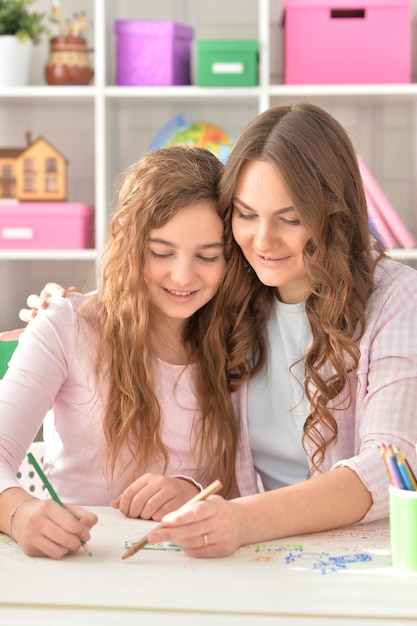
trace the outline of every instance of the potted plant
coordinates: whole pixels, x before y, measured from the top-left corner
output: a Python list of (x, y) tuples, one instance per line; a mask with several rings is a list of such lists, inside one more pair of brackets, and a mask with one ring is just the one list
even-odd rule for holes
[(0, 86), (18, 86), (28, 84), (28, 79), (33, 45), (39, 42), (43, 33), (49, 32), (46, 23), (47, 17), (45, 13), (31, 11), (30, 6), (37, 0), (0, 0)]

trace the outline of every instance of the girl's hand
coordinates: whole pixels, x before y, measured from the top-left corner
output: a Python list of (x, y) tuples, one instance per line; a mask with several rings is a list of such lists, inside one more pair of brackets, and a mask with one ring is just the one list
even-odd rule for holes
[(55, 559), (60, 559), (70, 553), (78, 551), (81, 547), (81, 541), (88, 541), (90, 537), (90, 529), (97, 523), (98, 519), (96, 515), (81, 508), (69, 505), (64, 507), (52, 500), (40, 500), (33, 498), (20, 506), (13, 518), (12, 529), (13, 537), (27, 555), (35, 557), (49, 557)]
[(199, 502), (181, 511), (174, 512), (167, 515), (161, 520), (164, 527), (151, 532), (148, 538), (150, 543), (170, 542), (183, 548), (188, 556), (201, 558), (210, 557), (223, 557), (232, 554), (242, 543), (239, 535), (244, 524), (244, 520), (240, 518), (239, 509), (236, 505), (236, 501), (227, 501), (220, 496), (216, 495), (210, 497), (205, 501)]
[(181, 478), (172, 478), (156, 474), (146, 473), (129, 485), (119, 497), (112, 502), (112, 507), (118, 509), (125, 515), (133, 518), (152, 519), (156, 521), (160, 521), (164, 515), (177, 509), (198, 493), (198, 489), (193, 483)]

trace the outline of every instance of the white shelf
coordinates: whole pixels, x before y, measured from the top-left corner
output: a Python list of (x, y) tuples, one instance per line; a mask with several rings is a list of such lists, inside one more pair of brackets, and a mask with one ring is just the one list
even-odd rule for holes
[(1, 88), (0, 98), (21, 99), (43, 99), (51, 101), (55, 98), (74, 99), (79, 99), (81, 100), (95, 97), (97, 91), (94, 86), (74, 86), (28, 85), (30, 86)]
[(110, 86), (105, 88), (104, 93), (105, 97), (110, 98), (159, 99), (163, 98), (176, 99), (188, 99), (192, 100), (216, 98), (227, 99), (239, 99), (243, 98), (252, 99), (258, 99), (262, 92), (261, 88), (257, 86), (251, 87), (209, 87), (187, 86), (155, 87), (115, 86)]
[(413, 100), (417, 97), (417, 84), (412, 83), (410, 84), (377, 84), (369, 85), (355, 84), (351, 85), (347, 84), (339, 85), (285, 85), (287, 84), (270, 85), (268, 91), (271, 96), (305, 97), (307, 95), (311, 97), (335, 97), (339, 98), (343, 97), (354, 98), (374, 98), (378, 99), (383, 98), (394, 99), (402, 101)]
[(72, 250), (52, 249), (33, 249), (29, 250), (24, 249), (20, 250), (0, 250), (0, 260), (8, 260), (41, 261), (45, 260), (70, 261), (96, 261), (97, 257), (97, 251), (94, 249), (76, 249)]
[(272, 84), (265, 87), (260, 86), (248, 87), (210, 87), (188, 86), (155, 87), (127, 86), (106, 86), (101, 94), (96, 86), (66, 86), (32, 85), (24, 87), (2, 88), (0, 95), (0, 99), (44, 99), (50, 101), (61, 98), (78, 100), (91, 99), (95, 97), (113, 98), (146, 98), (157, 99), (161, 98), (198, 99), (222, 98), (227, 99), (251, 98), (258, 99), (262, 96), (278, 96), (295, 98), (302, 97), (334, 97), (392, 99), (399, 101), (414, 101), (417, 95), (417, 83), (412, 84), (338, 85), (300, 85)]
[[(114, 179), (126, 166), (146, 152), (156, 132), (170, 119), (180, 114), (188, 120), (203, 120), (217, 123), (234, 135), (258, 113), (278, 103), (310, 100), (324, 106), (344, 124), (368, 165), (410, 229), (417, 234), (417, 84), (391, 85), (282, 85), (283, 39), (282, 22), (283, 0), (157, 0), (83, 0), (83, 8), (94, 24), (89, 43), (93, 45), (94, 82), (88, 86), (51, 86), (44, 83), (43, 66), (47, 57), (47, 41), (36, 49), (36, 61), (30, 87), (3, 89), (0, 93), (0, 146), (14, 147), (23, 143), (25, 132), (45, 136), (69, 158), (69, 200), (94, 204), (96, 210), (95, 225), (97, 250), (0, 250), (0, 279), (10, 301), (7, 311), (0, 312), (0, 329), (16, 326), (18, 309), (23, 306), (28, 294), (40, 289), (47, 280), (82, 286), (84, 278), (94, 272), (96, 261), (105, 241), (109, 213), (112, 205)], [(114, 85), (115, 48), (114, 19), (148, 19), (153, 17), (189, 23), (195, 27), (195, 38), (258, 38), (260, 51), (259, 86), (231, 88), (188, 86), (160, 87), (122, 87)], [(417, 250), (396, 249), (389, 252), (392, 257), (408, 263), (417, 263)], [(72, 0), (60, 0), (64, 16), (71, 16), (75, 8)], [(37, 0), (36, 9), (50, 10), (50, 0)]]

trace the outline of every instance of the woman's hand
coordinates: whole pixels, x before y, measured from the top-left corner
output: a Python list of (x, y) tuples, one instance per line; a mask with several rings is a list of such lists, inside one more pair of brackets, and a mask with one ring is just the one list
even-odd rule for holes
[(48, 299), (53, 296), (64, 297), (70, 292), (77, 292), (81, 291), (76, 287), (72, 286), (67, 289), (56, 283), (50, 282), (45, 285), (40, 294), (41, 295), (31, 294), (27, 299), (27, 305), (30, 309), (21, 309), (19, 313), (19, 318), (23, 321), (27, 323), (36, 316), (37, 311), (48, 307)]
[(55, 283), (47, 283), (39, 295), (35, 294), (31, 294), (27, 299), (27, 305), (30, 309), (22, 309), (19, 313), (19, 317), (23, 322), (28, 322), (36, 316), (37, 311), (48, 307), (48, 299), (52, 296), (56, 296), (65, 297), (67, 292), (62, 286)]
[(112, 507), (118, 509), (126, 516), (134, 518), (151, 519), (156, 521), (160, 521), (164, 515), (177, 509), (198, 493), (198, 487), (191, 482), (180, 478), (172, 478), (157, 474), (146, 473), (136, 480), (124, 490), (120, 496), (112, 502)]
[(13, 537), (27, 555), (35, 557), (48, 557), (59, 560), (68, 554), (80, 550), (81, 542), (90, 540), (90, 529), (97, 523), (98, 519), (96, 515), (79, 507), (68, 505), (64, 507), (52, 500), (40, 500), (33, 498), (21, 504), (13, 518), (12, 529)]
[(199, 502), (183, 510), (171, 513), (165, 516), (162, 521), (163, 527), (151, 532), (148, 539), (150, 543), (170, 542), (183, 548), (190, 557), (222, 557), (230, 555), (241, 545), (240, 532), (242, 521), (239, 515), (239, 509), (236, 505), (236, 501), (228, 501), (219, 496), (215, 495), (210, 497), (205, 501)]
[[(56, 283), (50, 282), (45, 285), (40, 294), (41, 295), (31, 294), (27, 299), (27, 303), (28, 309), (21, 309), (19, 312), (19, 317), (23, 322), (28, 323), (36, 316), (38, 310), (45, 309), (48, 305), (48, 301), (51, 296), (56, 296), (65, 297), (70, 292), (79, 292), (79, 288), (72, 286), (67, 289)], [(0, 341), (16, 341), (24, 331), (24, 328), (22, 328), (0, 333)]]

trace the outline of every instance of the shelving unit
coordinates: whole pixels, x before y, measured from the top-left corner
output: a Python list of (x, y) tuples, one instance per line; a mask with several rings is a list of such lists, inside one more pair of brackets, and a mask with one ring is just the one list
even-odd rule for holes
[[(23, 250), (0, 250), (0, 279), (3, 295), (0, 316), (0, 330), (19, 326), (18, 310), (24, 306), (28, 293), (38, 292), (47, 280), (83, 287), (94, 282), (96, 262), (105, 240), (109, 213), (112, 207), (114, 180), (126, 166), (144, 155), (157, 131), (168, 121), (180, 113), (188, 121), (209, 121), (219, 125), (234, 136), (258, 113), (276, 104), (304, 100), (313, 101), (330, 111), (350, 132), (354, 144), (411, 231), (417, 236), (417, 84), (395, 85), (356, 85), (292, 86), (283, 84), (283, 0), (117, 0), (60, 0), (63, 15), (69, 18), (75, 10), (85, 10), (92, 23), (89, 43), (94, 49), (92, 56), (95, 73), (92, 84), (84, 87), (46, 85), (43, 73), (48, 53), (48, 42), (46, 38), (36, 49), (29, 87), (0, 90), (0, 146), (6, 147), (24, 146), (26, 132), (30, 131), (33, 137), (44, 136), (69, 159), (68, 185), (70, 201), (95, 205), (96, 248), (91, 250)], [(119, 87), (114, 84), (115, 64), (115, 38), (113, 27), (115, 19), (169, 19), (193, 25), (196, 38), (258, 38), (260, 51), (259, 86), (244, 88), (223, 88), (190, 86), (168, 87)], [(417, 263), (417, 250), (391, 250), (392, 256), (410, 264)], [(50, 11), (50, 0), (38, 0), (36, 9)], [(417, 10), (417, 0), (413, 0), (413, 33)]]

